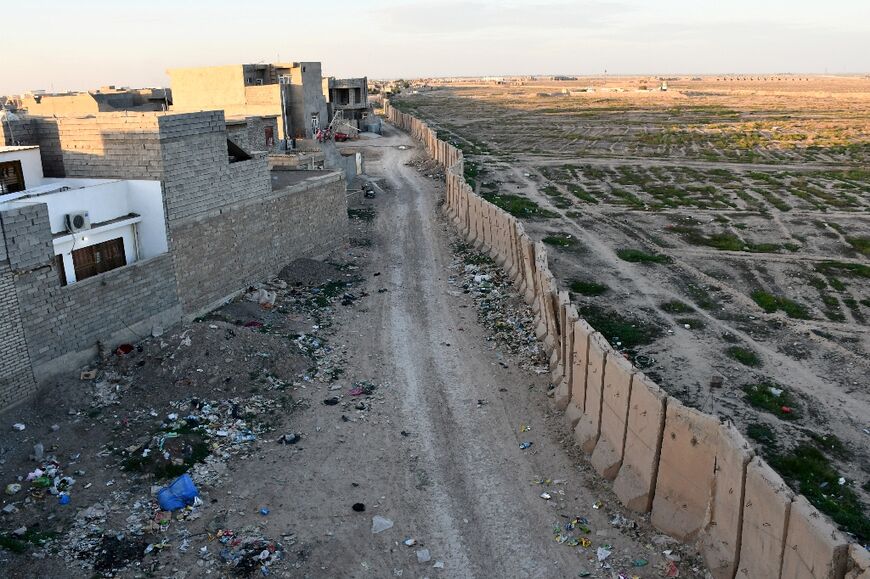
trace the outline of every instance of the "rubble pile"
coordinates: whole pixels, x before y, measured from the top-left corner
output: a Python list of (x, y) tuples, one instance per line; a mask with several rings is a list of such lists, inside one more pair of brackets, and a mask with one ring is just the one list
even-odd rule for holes
[(474, 250), (469, 246), (461, 242), (455, 242), (453, 248), (455, 258), (451, 266), (452, 274), (449, 278), (449, 283), (472, 296), (478, 313), (478, 319), (490, 333), (487, 339), (496, 343), (497, 347), (519, 359), (521, 367), (542, 374), (548, 372), (546, 356), (535, 335), (534, 317), (529, 307), (517, 297), (511, 281), (499, 266), (487, 256)]

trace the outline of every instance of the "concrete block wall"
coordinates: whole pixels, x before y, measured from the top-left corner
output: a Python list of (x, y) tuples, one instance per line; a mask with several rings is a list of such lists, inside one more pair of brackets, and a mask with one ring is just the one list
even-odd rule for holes
[(172, 231), (176, 272), (184, 315), (191, 316), (213, 307), (239, 290), (276, 274), (289, 262), (302, 257), (317, 257), (346, 242), (348, 229), (345, 184), (341, 173), (331, 173), (257, 199), (250, 199), (175, 225)]
[(346, 187), (338, 173), (307, 181), (294, 187), (273, 191), (265, 153), (248, 160), (229, 164), (222, 111), (185, 114), (111, 114), (85, 118), (37, 119), (31, 126), (53, 128), (60, 137), (53, 141), (62, 151), (64, 172), (84, 177), (131, 176), (161, 180), (169, 235), (169, 252), (62, 287), (55, 262), (46, 204), (25, 205), (0, 212), (0, 397), (0, 409), (24, 400), (52, 375), (87, 363), (96, 353), (98, 340), (109, 348), (149, 335), (154, 327), (166, 327), (252, 284), (270, 277), (295, 258), (319, 256), (347, 241)]
[(718, 419), (682, 405), (633, 367), (582, 319), (568, 315), (573, 306), (558, 297), (556, 282), (550, 273), (543, 244), (532, 242), (517, 219), (476, 195), (464, 180), (462, 151), (445, 142), (424, 122), (398, 111), (385, 99), (383, 111), (388, 121), (420, 141), (431, 157), (446, 167), (445, 213), (469, 243), (494, 257), (510, 276), (535, 315), (536, 333), (550, 356), (554, 392), (553, 406), (564, 412), (578, 442), (601, 474), (614, 479), (614, 490), (624, 505), (639, 512), (650, 512), (653, 526), (679, 539), (697, 543), (715, 578), (754, 577), (767, 579), (869, 577), (870, 557), (862, 546), (848, 543), (825, 518), (802, 497), (796, 497), (762, 459), (756, 456), (733, 425), (720, 423)]
[(220, 210), (224, 207), (250, 199), (262, 198), (271, 194), (271, 185), (267, 156), (262, 153), (253, 154), (251, 159), (232, 163), (228, 162), (226, 128), (222, 110), (195, 113), (158, 116), (164, 198), (167, 220), (171, 232), (175, 224)]
[[(180, 313), (170, 255), (166, 254), (66, 286), (61, 287), (51, 243), (47, 206), (43, 204), (33, 204), (0, 212), (9, 266), (19, 318), (16, 324), (25, 338), (27, 355), (33, 376), (39, 381), (70, 363), (86, 359), (95, 353), (97, 341), (129, 340), (150, 333), (152, 324), (161, 324), (171, 319), (178, 319)], [(19, 398), (27, 395), (21, 392)]]
[[(36, 389), (36, 383), (31, 369), (31, 365), (23, 328), (13, 274), (8, 262), (0, 259), (0, 408), (4, 408), (33, 394)], [(0, 247), (0, 255), (5, 254), (5, 247)]]

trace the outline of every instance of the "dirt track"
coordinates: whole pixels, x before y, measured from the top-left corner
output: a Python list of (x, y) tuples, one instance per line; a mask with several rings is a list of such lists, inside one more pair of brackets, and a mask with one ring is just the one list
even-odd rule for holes
[[(396, 148), (401, 144), (413, 147), (412, 140), (389, 129), (386, 137), (369, 143), (381, 153), (366, 168), (389, 191), (378, 198), (369, 278), (390, 291), (373, 294), (367, 310), (355, 312), (356, 320), (344, 322), (338, 338), (350, 351), (348, 380), (367, 379), (384, 383), (385, 404), (374, 409), (371, 421), (343, 423), (336, 408), (319, 405), (316, 396), (298, 428), (315, 432), (290, 469), (288, 484), (293, 498), (286, 516), (298, 526), (299, 537), (319, 537), (306, 566), (314, 575), (386, 577), (401, 569), (404, 576), (497, 577), (569, 577), (585, 570), (601, 574), (586, 558), (595, 558), (595, 548), (604, 543), (614, 546), (613, 559), (649, 558), (651, 566), (634, 571), (650, 577), (661, 556), (610, 526), (610, 504), (597, 511), (591, 505), (606, 496), (583, 487), (584, 475), (559, 442), (561, 421), (547, 415), (546, 378), (533, 376), (510, 362), (503, 369), (500, 355), (489, 347), (470, 300), (448, 282), (446, 271), (452, 259), (446, 227), (437, 215), (437, 184), (405, 164), (420, 152)], [(552, 529), (575, 516), (588, 516), (593, 546), (584, 551), (554, 542)], [(371, 534), (371, 515), (380, 514), (396, 522), (394, 528), (377, 535)], [(567, 480), (567, 484), (553, 489), (532, 483), (536, 477)], [(430, 550), (433, 561), (423, 564), (416, 562), (415, 550), (421, 546)], [(352, 513), (350, 504), (360, 501), (370, 508), (363, 514)], [(409, 548), (400, 543), (411, 536), (421, 545)], [(519, 449), (521, 439), (535, 442), (530, 450)], [(550, 502), (538, 497), (546, 489), (555, 496)], [(531, 425), (532, 431), (519, 435), (520, 423)], [(444, 571), (431, 568), (436, 560), (444, 562)]]

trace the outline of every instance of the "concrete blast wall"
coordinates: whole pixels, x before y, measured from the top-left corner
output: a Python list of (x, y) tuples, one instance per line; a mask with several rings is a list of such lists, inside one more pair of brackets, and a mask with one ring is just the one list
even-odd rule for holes
[(552, 405), (565, 413), (577, 441), (599, 473), (613, 481), (616, 494), (629, 509), (650, 514), (653, 526), (683, 541), (698, 543), (713, 576), (719, 579), (739, 577), (773, 579), (867, 577), (870, 557), (860, 545), (848, 543), (823, 516), (801, 496), (795, 497), (780, 478), (760, 457), (754, 457), (749, 445), (731, 424), (722, 424), (717, 418), (687, 407), (671, 397), (609, 346), (606, 340), (578, 315), (566, 292), (559, 293), (557, 283), (549, 269), (545, 247), (529, 238), (519, 220), (474, 193), (464, 178), (464, 157), (459, 149), (437, 138), (437, 133), (424, 122), (395, 108), (385, 99), (384, 112), (387, 120), (422, 143), (431, 157), (446, 168), (445, 213), (470, 244), (491, 256), (508, 274), (535, 315), (536, 334), (550, 357), (551, 379), (556, 386)]

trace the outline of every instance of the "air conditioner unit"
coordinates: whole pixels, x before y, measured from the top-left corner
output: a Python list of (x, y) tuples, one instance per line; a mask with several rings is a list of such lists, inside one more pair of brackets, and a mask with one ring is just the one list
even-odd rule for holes
[(72, 213), (66, 215), (66, 225), (68, 232), (75, 233), (83, 230), (87, 230), (91, 228), (91, 224), (88, 211), (81, 211)]

